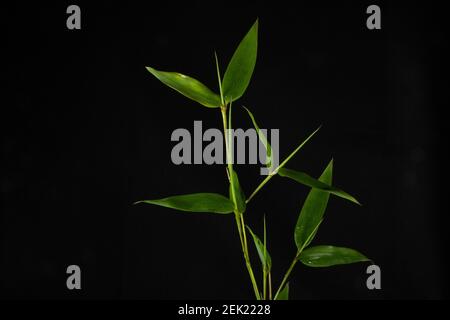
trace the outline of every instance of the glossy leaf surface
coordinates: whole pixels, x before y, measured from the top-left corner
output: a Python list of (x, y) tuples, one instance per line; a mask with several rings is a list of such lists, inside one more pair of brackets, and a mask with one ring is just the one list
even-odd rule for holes
[(215, 108), (220, 107), (221, 103), (220, 96), (213, 92), (207, 87), (203, 84), (197, 80), (193, 78), (177, 72), (172, 72), (160, 71), (150, 67), (145, 68), (151, 73), (158, 79), (166, 85), (182, 94), (187, 97), (207, 107), (211, 108)]
[(154, 200), (142, 200), (135, 203), (144, 203), (151, 204), (188, 212), (204, 212), (225, 214), (233, 212), (234, 206), (232, 202), (227, 198), (219, 194), (211, 193), (197, 193), (193, 194), (181, 195)]
[(339, 247), (322, 245), (320, 246), (316, 246), (305, 249), (300, 255), (299, 259), (304, 265), (312, 267), (328, 267), (336, 265), (349, 264), (358, 262), (371, 261), (369, 259), (359, 252), (353, 249), (343, 247)]

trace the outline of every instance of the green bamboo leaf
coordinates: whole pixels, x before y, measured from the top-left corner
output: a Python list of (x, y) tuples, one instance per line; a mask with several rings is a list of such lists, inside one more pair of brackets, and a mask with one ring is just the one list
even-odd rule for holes
[(248, 196), (247, 203), (248, 203), (264, 186), (275, 174), (279, 169), (283, 168), (286, 164), (308, 141), (320, 130), (321, 126), (320, 126), (313, 132), (295, 149), (290, 153), (288, 157), (286, 157), (283, 161), (277, 168), (273, 170), (271, 174), (267, 175), (265, 179), (260, 183), (249, 197)]
[[(240, 185), (237, 173), (232, 169), (231, 171), (230, 178), (230, 188), (229, 186), (230, 198), (232, 202), (234, 202), (239, 213), (244, 213), (246, 209), (246, 200), (245, 195)], [(233, 194), (233, 189), (235, 192), (234, 196)]]
[[(318, 226), (321, 222), (327, 205), (330, 193), (317, 189), (312, 189), (305, 200), (296, 224), (294, 236), (297, 247), (300, 252), (311, 242), (317, 230)], [(331, 185), (332, 181), (333, 160), (331, 160), (318, 180), (326, 184)]]
[(193, 194), (181, 195), (154, 200), (144, 200), (136, 202), (135, 204), (140, 203), (144, 203), (156, 205), (179, 210), (193, 212), (204, 212), (226, 214), (233, 212), (234, 206), (230, 200), (220, 194), (210, 193), (197, 193)]
[(246, 226), (250, 233), (252, 237), (260, 259), (263, 266), (264, 267), (265, 265), (267, 271), (270, 272), (272, 265), (270, 254), (269, 254), (267, 249), (263, 243), (259, 238), (251, 229), (248, 225)]
[(305, 173), (290, 169), (284, 168), (278, 169), (278, 174), (283, 177), (287, 177), (292, 179), (300, 183), (309, 187), (319, 189), (328, 192), (337, 196), (343, 198), (360, 205), (357, 199), (356, 199), (351, 195), (340, 189), (334, 187), (330, 185), (324, 183), (312, 177)]
[(207, 87), (203, 84), (197, 80), (191, 77), (175, 72), (171, 72), (159, 71), (155, 69), (150, 67), (145, 68), (163, 83), (187, 97), (207, 107), (212, 108), (216, 108), (221, 106), (221, 100), (220, 96), (213, 92)]
[(218, 81), (220, 96), (221, 100), (221, 104), (222, 106), (225, 104), (223, 94), (221, 79), (221, 76), (219, 64), (218, 57), (216, 52), (214, 52), (215, 58), (216, 70)]
[(233, 55), (229, 63), (223, 79), (223, 92), (227, 103), (238, 99), (243, 95), (249, 83), (256, 63), (257, 53), (258, 23), (258, 19), (256, 21), (240, 43)]
[(282, 289), (278, 295), (275, 300), (289, 300), (289, 283), (287, 283), (283, 289)]
[(253, 114), (251, 113), (249, 109), (244, 106), (243, 107), (247, 112), (249, 115), (257, 133), (260, 140), (266, 150), (266, 165), (267, 167), (271, 167), (272, 161), (272, 150), (267, 138), (264, 134), (260, 129), (255, 119)]
[(289, 154), (289, 156), (285, 158), (275, 171), (276, 172), (281, 168), (283, 168), (292, 157), (316, 134), (320, 129), (321, 127), (320, 125), (316, 130), (309, 135), (294, 151)]
[(311, 247), (305, 250), (300, 254), (299, 259), (304, 265), (311, 267), (327, 267), (336, 265), (349, 264), (358, 262), (371, 261), (367, 257), (355, 250), (348, 248), (323, 245)]

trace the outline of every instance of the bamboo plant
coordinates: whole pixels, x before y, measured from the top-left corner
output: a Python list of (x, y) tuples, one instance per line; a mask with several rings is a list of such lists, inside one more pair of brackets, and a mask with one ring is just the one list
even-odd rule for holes
[[(353, 196), (338, 188), (332, 186), (333, 160), (329, 162), (318, 179), (300, 171), (286, 168), (287, 164), (318, 131), (317, 129), (308, 136), (276, 167), (271, 163), (272, 149), (265, 135), (259, 128), (253, 114), (244, 107), (266, 151), (266, 164), (270, 170), (268, 175), (264, 178), (250, 195), (246, 197), (240, 185), (237, 172), (233, 167), (231, 143), (232, 113), (232, 103), (241, 98), (248, 86), (256, 63), (258, 36), (258, 20), (256, 20), (236, 49), (222, 78), (216, 53), (215, 58), (219, 93), (215, 93), (196, 79), (179, 73), (160, 71), (150, 67), (146, 67), (149, 72), (163, 83), (176, 91), (208, 108), (214, 108), (220, 110), (224, 133), (227, 164), (226, 168), (229, 187), (229, 196), (212, 193), (198, 193), (173, 196), (161, 199), (139, 201), (135, 203), (145, 203), (190, 212), (204, 212), (234, 216), (244, 259), (256, 300), (287, 300), (289, 295), (289, 278), (295, 266), (299, 262), (309, 267), (326, 267), (357, 262), (370, 261), (367, 257), (353, 249), (328, 245), (310, 246), (323, 220), (330, 194), (354, 203), (361, 205)], [(303, 204), (294, 231), (294, 238), (297, 250), (283, 278), (276, 288), (272, 286), (272, 260), (267, 248), (266, 225), (265, 216), (263, 223), (263, 236), (259, 237), (245, 222), (247, 204), (254, 199), (258, 192), (275, 176), (289, 178), (311, 189)], [(262, 277), (262, 284), (257, 281), (249, 255), (249, 241), (253, 241), (261, 263)]]

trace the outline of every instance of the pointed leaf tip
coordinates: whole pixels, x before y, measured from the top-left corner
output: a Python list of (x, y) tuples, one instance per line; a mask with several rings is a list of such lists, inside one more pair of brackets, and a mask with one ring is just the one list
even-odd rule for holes
[[(328, 203), (330, 193), (317, 189), (312, 189), (308, 194), (305, 200), (296, 224), (294, 235), (295, 242), (299, 251), (302, 251), (312, 240), (322, 220)], [(332, 185), (332, 174), (333, 164), (331, 160), (319, 178), (318, 181), (328, 185)]]
[[(320, 181), (303, 172), (298, 171), (286, 168), (282, 168), (278, 170), (278, 174), (283, 177), (286, 177), (291, 179), (306, 186), (324, 191), (347, 200), (357, 204), (361, 205), (357, 199), (351, 195), (344, 191), (340, 189), (327, 184)], [(333, 166), (332, 160), (329, 164), (329, 166)]]
[(151, 204), (188, 212), (204, 212), (226, 214), (233, 212), (234, 206), (230, 200), (222, 195), (213, 193), (196, 193), (194, 194), (180, 195), (168, 197), (167, 198), (152, 200), (144, 200), (136, 202), (138, 203), (144, 203)]
[(267, 267), (267, 270), (270, 271), (272, 266), (272, 262), (271, 257), (266, 247), (262, 241), (260, 239), (251, 229), (247, 224), (246, 226), (250, 233), (252, 237), (260, 259), (262, 265)]
[(211, 108), (215, 108), (220, 107), (221, 101), (220, 96), (215, 93), (199, 81), (193, 78), (183, 74), (175, 72), (160, 71), (148, 66), (145, 68), (159, 80), (166, 85), (180, 93), (185, 96), (207, 107)]
[(275, 300), (289, 300), (289, 283), (286, 283), (285, 287), (282, 289), (278, 295)]
[(251, 120), (261, 142), (266, 150), (266, 165), (269, 169), (272, 165), (272, 150), (271, 146), (266, 137), (259, 127), (253, 114), (247, 107), (243, 106), (241, 106), (245, 109), (249, 116)]
[(338, 265), (349, 264), (353, 263), (371, 261), (370, 259), (369, 259), (359, 252), (353, 249), (342, 247), (338, 247), (326, 245), (317, 246), (311, 247), (305, 250), (300, 254), (299, 259), (304, 265), (311, 267), (328, 267)]
[(223, 80), (223, 91), (226, 103), (239, 99), (245, 92), (249, 84), (256, 63), (257, 55), (258, 29), (258, 18), (241, 41), (231, 59), (226, 70)]

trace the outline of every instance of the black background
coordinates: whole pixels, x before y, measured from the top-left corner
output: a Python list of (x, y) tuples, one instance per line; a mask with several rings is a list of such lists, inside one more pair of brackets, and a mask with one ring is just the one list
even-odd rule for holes
[[(318, 270), (298, 266), (291, 279), (291, 299), (391, 299), (448, 297), (445, 259), (443, 193), (437, 174), (444, 170), (438, 154), (446, 149), (438, 130), (445, 120), (438, 114), (443, 87), (440, 68), (445, 37), (442, 27), (444, 9), (423, 4), (381, 3), (382, 30), (367, 30), (366, 23), (368, 2), (309, 3), (208, 1), (175, 3), (170, 1), (119, 2), (100, 1), (95, 4), (81, 3), (82, 30), (67, 30), (66, 23), (68, 1), (53, 5), (43, 2), (10, 6), (2, 10), (2, 23), (6, 32), (3, 66), (7, 79), (1, 110), (2, 146), (2, 237), (1, 290), (3, 298), (61, 298), (252, 299), (252, 292), (240, 252), (238, 237), (232, 216), (185, 214), (154, 206), (132, 206), (133, 201), (183, 193), (206, 192), (227, 193), (225, 169), (219, 165), (173, 165), (170, 159), (172, 130), (179, 128), (193, 129), (193, 120), (202, 120), (204, 128), (221, 127), (220, 111), (207, 109), (165, 87), (145, 70), (146, 65), (188, 74), (217, 89), (213, 53), (216, 49), (224, 70), (237, 44), (256, 18), (260, 18), (258, 61), (250, 86), (239, 104), (250, 106), (262, 128), (280, 128), (281, 159), (321, 123), (324, 127), (288, 166), (317, 176), (333, 156), (335, 162), (334, 183), (355, 195), (363, 204), (362, 208), (333, 197), (314, 243), (354, 247), (369, 256), (382, 268), (382, 290), (369, 291), (365, 285), (367, 263)], [(278, 284), (294, 253), (293, 228), (307, 189), (289, 180), (274, 178), (249, 204), (247, 221), (261, 234), (263, 213), (267, 215), (269, 248), (274, 262), (273, 279)], [(259, 166), (236, 166), (247, 195), (260, 183)], [(82, 268), (82, 291), (66, 289), (66, 268), (73, 263)], [(235, 107), (234, 122), (238, 128), (252, 126), (245, 112)]]

